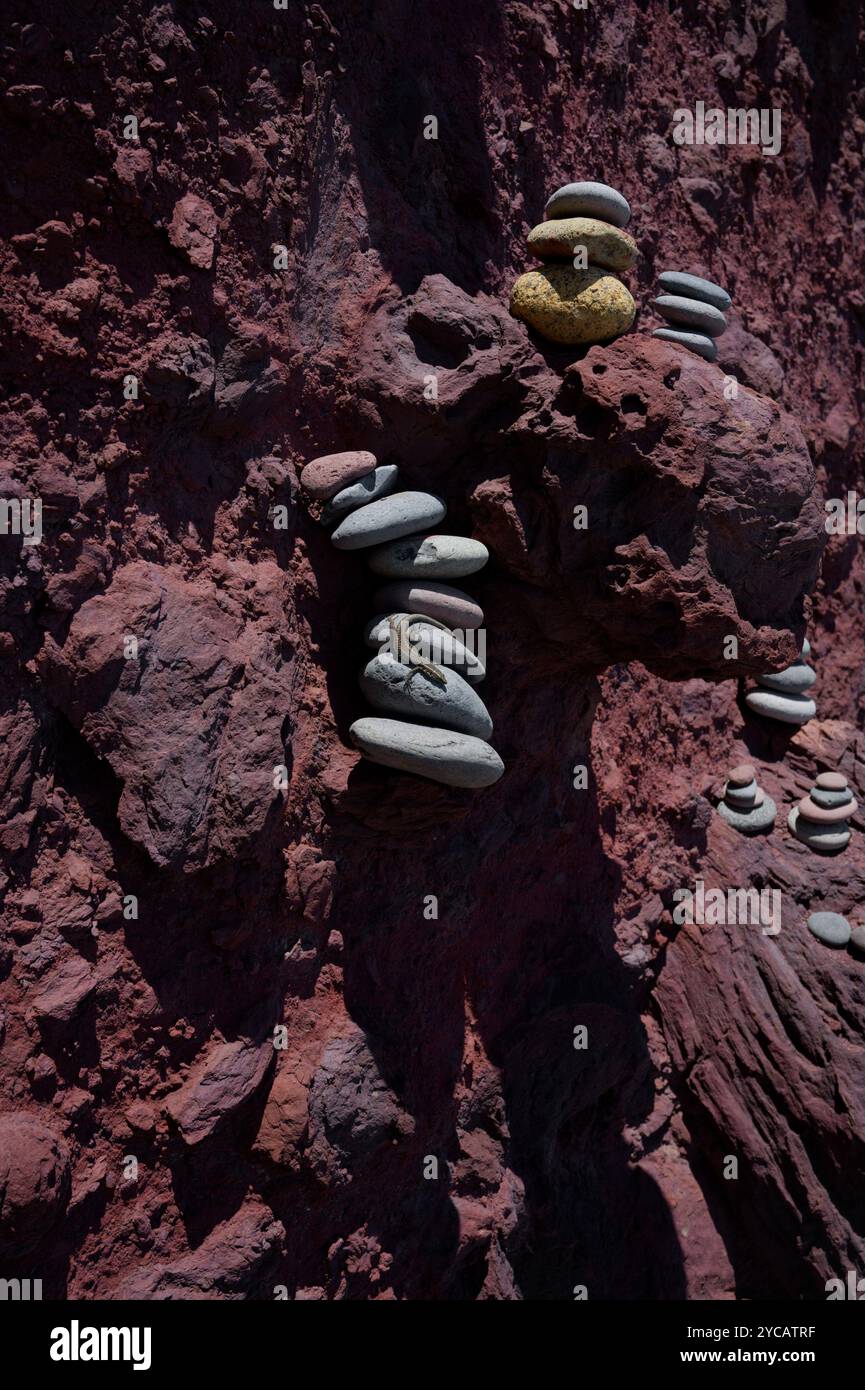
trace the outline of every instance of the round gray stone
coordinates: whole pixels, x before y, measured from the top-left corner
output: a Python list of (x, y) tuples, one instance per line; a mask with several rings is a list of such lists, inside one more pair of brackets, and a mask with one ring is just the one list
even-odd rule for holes
[(816, 937), (825, 944), (838, 947), (846, 946), (850, 940), (852, 934), (849, 922), (841, 915), (833, 912), (819, 911), (810, 915), (807, 920), (808, 930)]
[(551, 195), (545, 206), (545, 218), (550, 219), (568, 217), (595, 217), (619, 227), (624, 227), (630, 219), (631, 213), (630, 206), (621, 193), (606, 184), (595, 182), (574, 182), (562, 186)]
[(376, 468), (355, 483), (339, 492), (324, 508), (321, 515), (322, 524), (328, 525), (361, 506), (391, 492), (398, 482), (399, 470), (396, 465), (383, 465)]
[(846, 821), (829, 825), (818, 825), (801, 816), (797, 805), (788, 814), (788, 827), (795, 837), (812, 850), (822, 853), (836, 853), (844, 849), (850, 841), (851, 833)]
[(711, 337), (701, 334), (665, 328), (654, 329), (651, 336), (685, 347), (710, 362), (714, 362), (717, 357), (717, 346)]
[(766, 796), (762, 804), (749, 811), (738, 811), (730, 807), (723, 801), (718, 805), (718, 812), (732, 827), (745, 834), (755, 834), (767, 831), (774, 825), (777, 812), (776, 804), (770, 797)]
[(369, 567), (377, 574), (392, 578), (428, 577), (433, 578), (455, 578), (467, 576), (480, 570), (487, 562), (489, 555), (487, 547), (480, 542), (469, 538), (436, 534), (427, 536), (408, 536), (375, 550), (368, 558)]
[(727, 325), (724, 315), (713, 307), (703, 302), (674, 295), (662, 295), (652, 301), (654, 306), (665, 319), (677, 325), (682, 325), (688, 330), (695, 330), (714, 338), (723, 333)]
[(809, 794), (812, 800), (819, 806), (831, 809), (852, 802), (854, 798), (849, 788), (842, 790), (831, 790), (819, 787), (815, 785), (811, 790)]
[(415, 774), (446, 785), (474, 789), (486, 787), (496, 782), (504, 772), (502, 760), (491, 746), (478, 738), (450, 730), (429, 727), (382, 717), (363, 717), (354, 722), (349, 730), (352, 739), (363, 755), (376, 763)]
[(678, 295), (701, 301), (710, 305), (722, 312), (731, 307), (732, 301), (728, 292), (718, 285), (701, 277), (679, 271), (665, 271), (658, 276), (658, 284), (661, 291), (666, 294)]
[(371, 502), (350, 513), (337, 527), (331, 537), (333, 544), (341, 550), (353, 550), (369, 547), (410, 534), (418, 530), (438, 525), (446, 514), (446, 504), (433, 494), (415, 491), (404, 491)]
[(364, 668), (359, 678), (361, 689), (369, 703), (376, 709), (417, 720), (426, 720), (487, 740), (492, 733), (493, 725), (486, 707), (471, 686), (456, 672), (446, 667), (438, 667), (444, 678), (444, 685), (419, 667), (397, 661), (390, 653), (386, 652), (373, 658)]
[(793, 694), (784, 695), (778, 692), (761, 689), (756, 689), (747, 693), (745, 697), (745, 704), (756, 713), (781, 722), (800, 726), (816, 715), (816, 703), (803, 695)]
[(851, 936), (851, 946), (859, 953), (865, 955), (865, 926), (860, 925), (852, 929)]
[[(417, 643), (421, 657), (438, 665), (447, 666), (474, 684), (485, 678), (485, 667), (479, 656), (452, 633), (422, 621), (414, 621), (409, 628), (409, 638), (413, 645)], [(365, 631), (365, 640), (368, 646), (379, 648), (386, 646), (390, 649), (391, 633), (388, 618), (392, 616), (398, 620), (406, 616), (403, 612), (390, 615), (380, 614), (369, 623)], [(391, 655), (400, 656), (395, 650)]]
[(754, 807), (758, 790), (758, 785), (755, 779), (743, 787), (735, 787), (728, 782), (725, 788), (724, 800), (727, 805), (736, 810), (748, 810)]
[(784, 693), (803, 693), (811, 687), (817, 680), (817, 674), (811, 667), (802, 662), (798, 662), (793, 665), (777, 673), (762, 674), (759, 678), (761, 686)]

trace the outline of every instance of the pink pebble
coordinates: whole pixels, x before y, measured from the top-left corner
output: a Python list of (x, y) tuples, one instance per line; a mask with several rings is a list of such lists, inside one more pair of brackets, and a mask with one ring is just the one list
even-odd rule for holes
[(376, 457), (368, 451), (348, 451), (319, 457), (310, 461), (302, 470), (300, 480), (306, 492), (313, 498), (320, 500), (328, 499), (348, 485), (374, 470), (376, 466)]
[(483, 625), (484, 617), (482, 609), (464, 592), (448, 585), (429, 582), (419, 583), (405, 581), (387, 585), (376, 591), (373, 602), (377, 611), (420, 613), (438, 620), (450, 628), (475, 629)]

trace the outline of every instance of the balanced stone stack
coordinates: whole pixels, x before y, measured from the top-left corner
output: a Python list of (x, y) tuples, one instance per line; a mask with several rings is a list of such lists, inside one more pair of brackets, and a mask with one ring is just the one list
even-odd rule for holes
[(718, 812), (728, 823), (743, 834), (755, 834), (767, 831), (773, 827), (777, 811), (776, 803), (758, 786), (754, 767), (749, 764), (742, 764), (731, 770), (724, 788), (723, 799), (718, 806)]
[(638, 245), (623, 229), (630, 219), (630, 206), (620, 193), (603, 183), (581, 182), (564, 185), (551, 196), (545, 207), (545, 220), (529, 233), (528, 248), (544, 265), (519, 277), (512, 290), (509, 312), (554, 343), (572, 346), (610, 341), (630, 329), (636, 312), (635, 301), (624, 284), (610, 271), (627, 271), (635, 262)]
[(369, 760), (455, 787), (478, 788), (493, 784), (504, 772), (504, 764), (488, 742), (493, 722), (473, 685), (486, 674), (470, 640), (461, 641), (453, 629), (461, 629), (465, 636), (483, 626), (483, 612), (467, 593), (441, 581), (473, 574), (485, 565), (489, 553), (482, 543), (461, 536), (426, 534), (444, 520), (446, 504), (434, 494), (420, 491), (396, 491), (399, 470), (393, 465), (379, 467), (373, 454), (354, 451), (315, 459), (302, 470), (301, 483), (311, 497), (325, 503), (320, 516), (324, 525), (336, 523), (330, 539), (339, 550), (367, 550), (371, 571), (389, 581), (375, 593), (378, 616), (367, 626), (366, 644), (379, 650), (360, 672), (360, 686), (368, 702), (383, 715), (359, 718), (349, 729), (356, 746)]
[(750, 709), (768, 718), (794, 725), (802, 725), (816, 715), (816, 702), (806, 694), (817, 679), (815, 671), (805, 662), (812, 648), (806, 638), (799, 658), (793, 665), (777, 673), (770, 673), (757, 677), (758, 687), (746, 694), (745, 702)]
[(846, 847), (852, 837), (848, 819), (856, 813), (858, 806), (843, 774), (835, 772), (819, 773), (810, 793), (789, 812), (788, 825), (792, 833), (812, 850), (823, 853), (838, 853)]
[(665, 271), (658, 278), (659, 296), (652, 302), (658, 313), (674, 326), (655, 329), (652, 335), (663, 340), (678, 343), (711, 362), (716, 361), (717, 349), (715, 339), (728, 327), (724, 313), (732, 304), (730, 296), (722, 287), (701, 277), (678, 271)]

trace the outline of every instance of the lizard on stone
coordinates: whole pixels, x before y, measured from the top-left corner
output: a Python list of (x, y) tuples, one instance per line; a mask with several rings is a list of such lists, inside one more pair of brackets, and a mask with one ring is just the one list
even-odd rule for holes
[(446, 674), (440, 667), (421, 658), (411, 644), (410, 628), (413, 623), (420, 622), (447, 632), (448, 628), (440, 622), (425, 615), (412, 613), (399, 616), (391, 615), (388, 620), (391, 637), (391, 650), (400, 661), (407, 657), (405, 664), (410, 667), (404, 681), (404, 687), (408, 689), (415, 675), (423, 673), (438, 684), (446, 687), (447, 681)]

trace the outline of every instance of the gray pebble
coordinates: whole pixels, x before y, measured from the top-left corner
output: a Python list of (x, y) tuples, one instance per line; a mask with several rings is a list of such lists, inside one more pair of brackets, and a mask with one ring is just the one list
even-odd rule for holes
[(754, 780), (742, 787), (731, 786), (728, 782), (725, 788), (724, 799), (729, 806), (737, 810), (749, 810), (755, 805), (758, 789), (757, 780)]
[(755, 712), (769, 718), (788, 724), (801, 725), (816, 715), (816, 703), (803, 695), (790, 694), (786, 695), (772, 691), (756, 689), (748, 692), (745, 697), (745, 704)]
[[(474, 684), (485, 678), (485, 667), (479, 656), (452, 633), (422, 621), (414, 621), (409, 628), (409, 637), (411, 642), (418, 645), (419, 653), (423, 658), (439, 665), (446, 665)], [(380, 614), (368, 624), (364, 634), (367, 646), (380, 648), (391, 641), (391, 634), (388, 620), (390, 616), (399, 619), (408, 615), (402, 613), (395, 613), (391, 615)], [(392, 655), (399, 656), (395, 650)]]
[(493, 748), (478, 738), (449, 730), (429, 727), (381, 717), (364, 717), (351, 724), (350, 733), (355, 744), (366, 757), (379, 764), (416, 774), (450, 786), (476, 789), (491, 785), (502, 776), (505, 766)]
[[(417, 666), (405, 665), (386, 652), (370, 660), (360, 675), (360, 686), (366, 698), (376, 709), (417, 720), (426, 720), (484, 739), (490, 738), (493, 726), (489, 713), (477, 694), (461, 676), (449, 668), (439, 667), (445, 682), (444, 686)], [(406, 680), (414, 669), (414, 674), (407, 685)]]
[(322, 524), (327, 525), (363, 505), (389, 493), (396, 485), (399, 474), (397, 465), (384, 465), (378, 467), (353, 484), (339, 492), (324, 508), (321, 515)]
[(459, 536), (438, 535), (422, 536), (406, 536), (374, 551), (368, 558), (369, 567), (377, 574), (392, 578), (428, 577), (433, 578), (458, 578), (477, 572), (486, 564), (489, 557), (488, 548), (479, 541)]
[(700, 334), (664, 328), (653, 329), (652, 336), (669, 342), (676, 343), (689, 349), (710, 362), (714, 362), (717, 357), (717, 345), (710, 337)]
[(441, 499), (431, 494), (417, 491), (403, 491), (370, 503), (350, 513), (337, 527), (331, 537), (333, 544), (341, 550), (352, 550), (369, 547), (410, 534), (418, 530), (438, 525), (446, 514), (446, 505)]
[(732, 827), (745, 834), (756, 834), (767, 830), (774, 825), (777, 812), (776, 804), (770, 797), (766, 796), (762, 804), (749, 811), (738, 811), (732, 808), (722, 801), (718, 806), (718, 812)]
[(851, 936), (851, 944), (860, 954), (865, 954), (865, 926), (860, 925), (852, 929)]
[(564, 185), (551, 195), (545, 206), (545, 217), (549, 219), (578, 216), (598, 218), (619, 227), (624, 227), (630, 219), (631, 213), (630, 206), (621, 193), (609, 186), (599, 182), (576, 182)]
[(811, 687), (817, 680), (817, 675), (813, 668), (802, 662), (798, 662), (778, 673), (769, 673), (758, 677), (761, 686), (784, 693), (803, 693)]
[(652, 301), (655, 308), (668, 321), (714, 338), (723, 333), (727, 325), (724, 315), (713, 307), (697, 300), (685, 298), (674, 295), (662, 295)]
[(658, 284), (661, 291), (667, 294), (679, 295), (698, 300), (711, 305), (722, 312), (731, 307), (732, 301), (728, 292), (718, 285), (701, 277), (678, 271), (664, 271), (658, 277)]
[(845, 946), (851, 940), (851, 928), (846, 918), (839, 914), (832, 912), (820, 911), (810, 915), (807, 920), (807, 927), (812, 934), (827, 945), (838, 946)]
[(830, 809), (852, 802), (854, 798), (849, 788), (842, 790), (833, 790), (821, 788), (815, 785), (809, 793), (811, 799), (819, 806)]
[(797, 839), (816, 852), (833, 853), (843, 850), (851, 840), (851, 833), (846, 821), (838, 822), (828, 825), (817, 825), (800, 816), (798, 806), (792, 809), (788, 816), (788, 827)]

